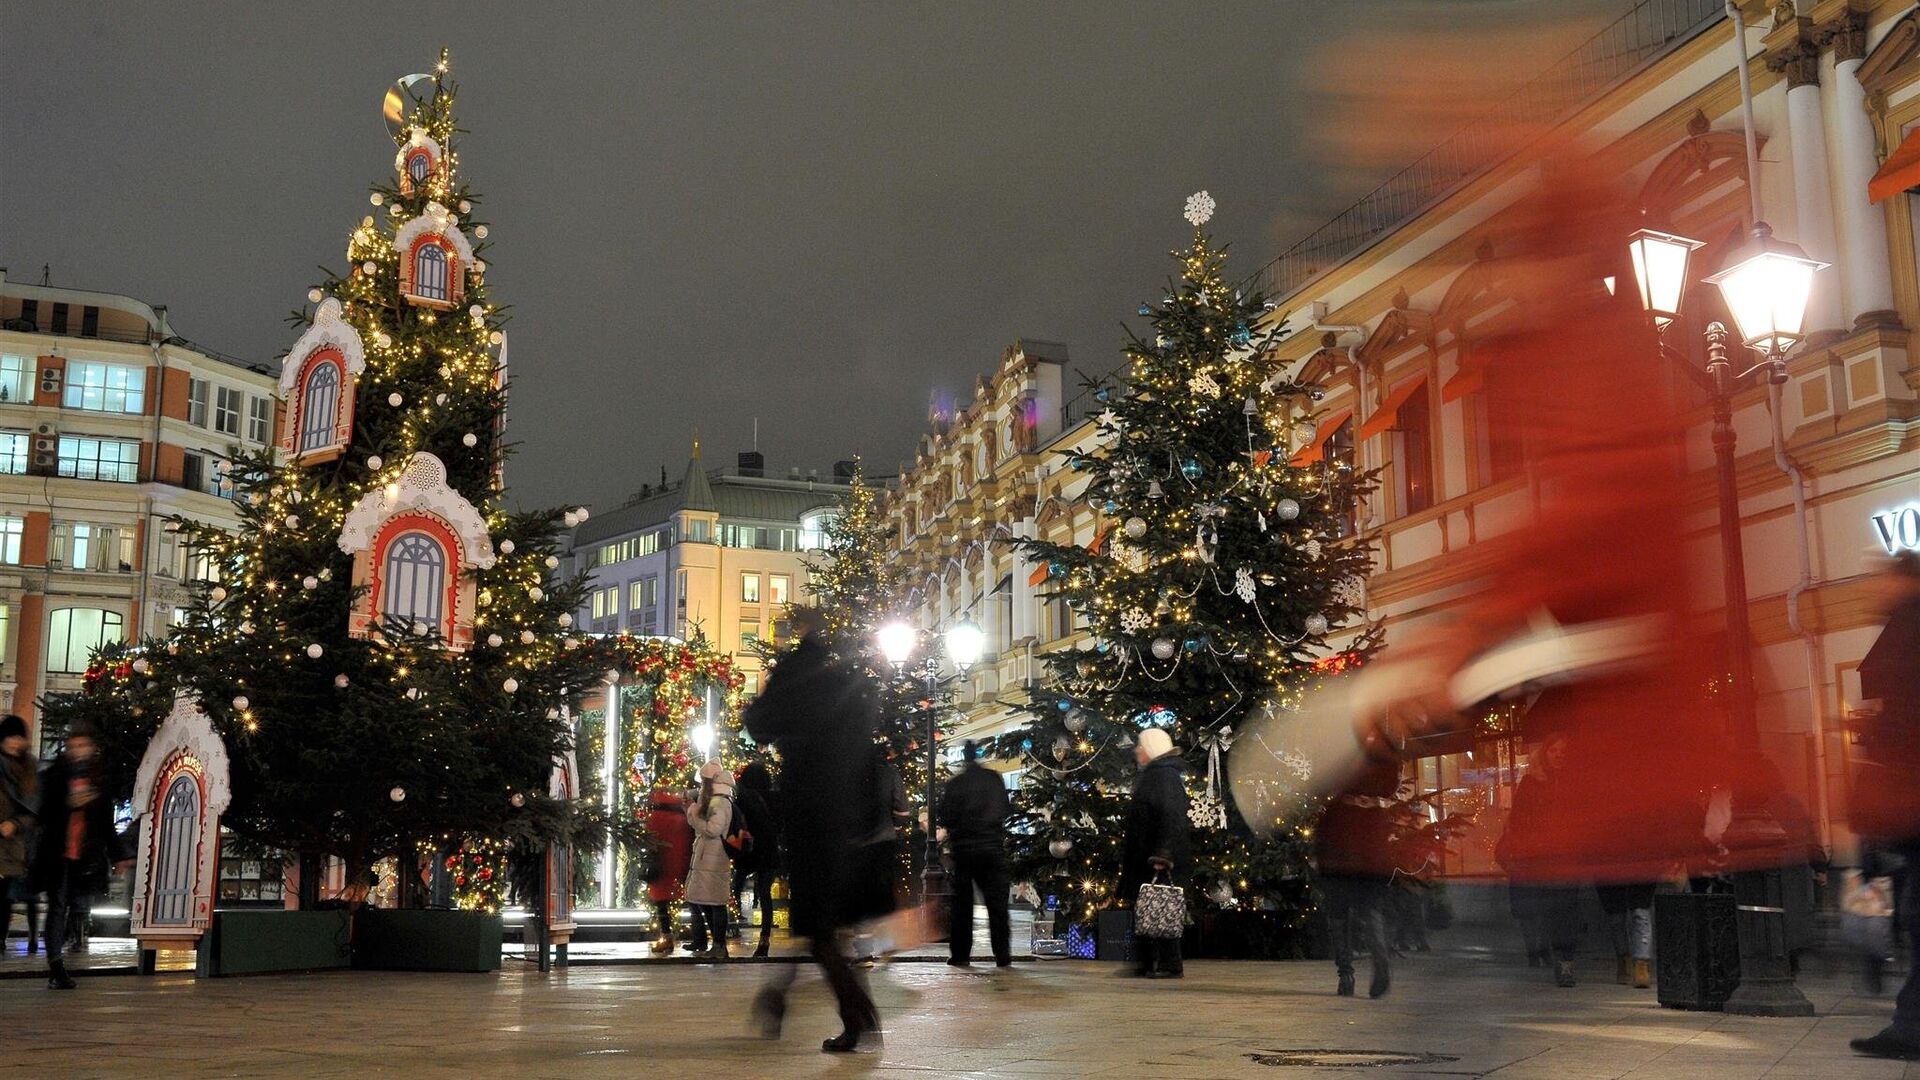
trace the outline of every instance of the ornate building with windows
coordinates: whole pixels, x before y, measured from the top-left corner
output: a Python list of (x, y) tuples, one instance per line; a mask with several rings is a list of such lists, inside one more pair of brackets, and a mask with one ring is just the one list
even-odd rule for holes
[(167, 522), (174, 514), (229, 527), (237, 522), (224, 464), (237, 449), (258, 450), (276, 443), (275, 372), (197, 346), (174, 333), (165, 310), (125, 296), (10, 281), (0, 269), (0, 708), (34, 719), (40, 694), (78, 688), (91, 648), (159, 631), (187, 604), (187, 583), (206, 574), (190, 560)]
[(586, 607), (576, 614), (576, 625), (588, 631), (690, 639), (702, 635), (722, 653), (731, 653), (747, 681), (746, 694), (757, 692), (761, 674), (756, 642), (786, 638), (785, 606), (808, 598), (806, 555), (823, 544), (823, 524), (850, 491), (851, 463), (837, 465), (828, 480), (793, 468), (784, 476), (769, 476), (759, 452), (740, 453), (735, 467), (710, 470), (702, 460), (697, 442), (680, 482), (645, 487), (622, 505), (593, 513), (575, 530), (571, 553), (572, 571), (589, 573), (591, 589)]

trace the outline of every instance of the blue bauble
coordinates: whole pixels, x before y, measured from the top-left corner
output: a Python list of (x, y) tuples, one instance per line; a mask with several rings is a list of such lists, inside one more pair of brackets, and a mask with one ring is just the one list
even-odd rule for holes
[(1190, 638), (1183, 641), (1183, 646), (1186, 651), (1190, 653), (1197, 652), (1201, 647), (1201, 642), (1197, 639)]
[(1062, 698), (1057, 703), (1057, 707), (1061, 712), (1065, 712), (1071, 709), (1072, 705), (1069, 699)]
[(1097, 643), (1096, 648), (1097, 652), (1104, 654), (1108, 653), (1111, 647), (1109, 642), (1102, 641)]
[(1142, 302), (1138, 309), (1138, 315), (1145, 317), (1149, 317), (1154, 313), (1152, 308), (1147, 302)]
[(1180, 466), (1182, 474), (1188, 480), (1197, 480), (1203, 473), (1203, 468), (1197, 460), (1190, 458)]
[(1112, 514), (1117, 511), (1117, 503), (1112, 500), (1107, 500), (1104, 504), (1105, 513)]
[(1048, 565), (1048, 575), (1052, 578), (1059, 578), (1064, 576), (1066, 572), (1064, 565), (1057, 561), (1050, 561)]
[(1097, 400), (1104, 402), (1109, 399), (1109, 390), (1106, 386), (1096, 388), (1095, 395)]
[(1242, 322), (1235, 325), (1230, 338), (1231, 343), (1237, 347), (1245, 347), (1249, 345), (1251, 338), (1250, 329), (1246, 323)]

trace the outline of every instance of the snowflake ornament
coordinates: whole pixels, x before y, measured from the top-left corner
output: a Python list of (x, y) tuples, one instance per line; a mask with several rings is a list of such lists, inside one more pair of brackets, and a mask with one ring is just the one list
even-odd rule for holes
[(1202, 373), (1190, 378), (1187, 385), (1190, 392), (1197, 396), (1201, 396), (1218, 399), (1223, 392), (1219, 384), (1212, 376)]
[(1254, 602), (1256, 594), (1256, 583), (1251, 570), (1243, 566), (1236, 571), (1234, 591), (1237, 596), (1245, 602), (1250, 603)]
[(1321, 557), (1323, 548), (1321, 542), (1316, 539), (1310, 539), (1303, 545), (1303, 549), (1309, 558), (1316, 560)]
[(1334, 597), (1337, 602), (1345, 606), (1357, 609), (1365, 609), (1365, 586), (1359, 577), (1348, 577), (1341, 581), (1335, 590)]
[(1151, 618), (1143, 609), (1135, 607), (1128, 610), (1121, 615), (1121, 628), (1128, 633), (1138, 633), (1151, 625)]
[(1311, 760), (1303, 753), (1298, 750), (1289, 750), (1280, 756), (1280, 762), (1293, 773), (1297, 781), (1303, 784), (1313, 776), (1313, 766)]
[(1203, 794), (1189, 802), (1189, 820), (1193, 827), (1200, 829), (1224, 829), (1227, 824), (1227, 816), (1224, 804), (1217, 796), (1210, 794)]
[(1216, 202), (1207, 191), (1202, 190), (1188, 197), (1185, 204), (1184, 217), (1197, 228), (1209, 221), (1216, 208)]

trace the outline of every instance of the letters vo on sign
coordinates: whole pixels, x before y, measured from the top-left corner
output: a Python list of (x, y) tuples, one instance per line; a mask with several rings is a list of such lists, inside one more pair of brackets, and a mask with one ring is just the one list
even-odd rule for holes
[(1896, 509), (1881, 512), (1874, 515), (1872, 519), (1878, 540), (1889, 555), (1895, 554), (1902, 550), (1920, 551), (1920, 502)]

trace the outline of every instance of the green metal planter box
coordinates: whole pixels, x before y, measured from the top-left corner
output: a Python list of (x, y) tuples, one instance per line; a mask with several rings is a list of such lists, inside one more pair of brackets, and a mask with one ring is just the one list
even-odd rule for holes
[(363, 908), (356, 916), (354, 926), (352, 966), (361, 969), (423, 971), (478, 972), (496, 971), (501, 967), (503, 924), (499, 915), (465, 911)]
[(198, 951), (197, 973), (202, 977), (344, 969), (351, 965), (351, 920), (346, 911), (251, 910), (215, 910)]

